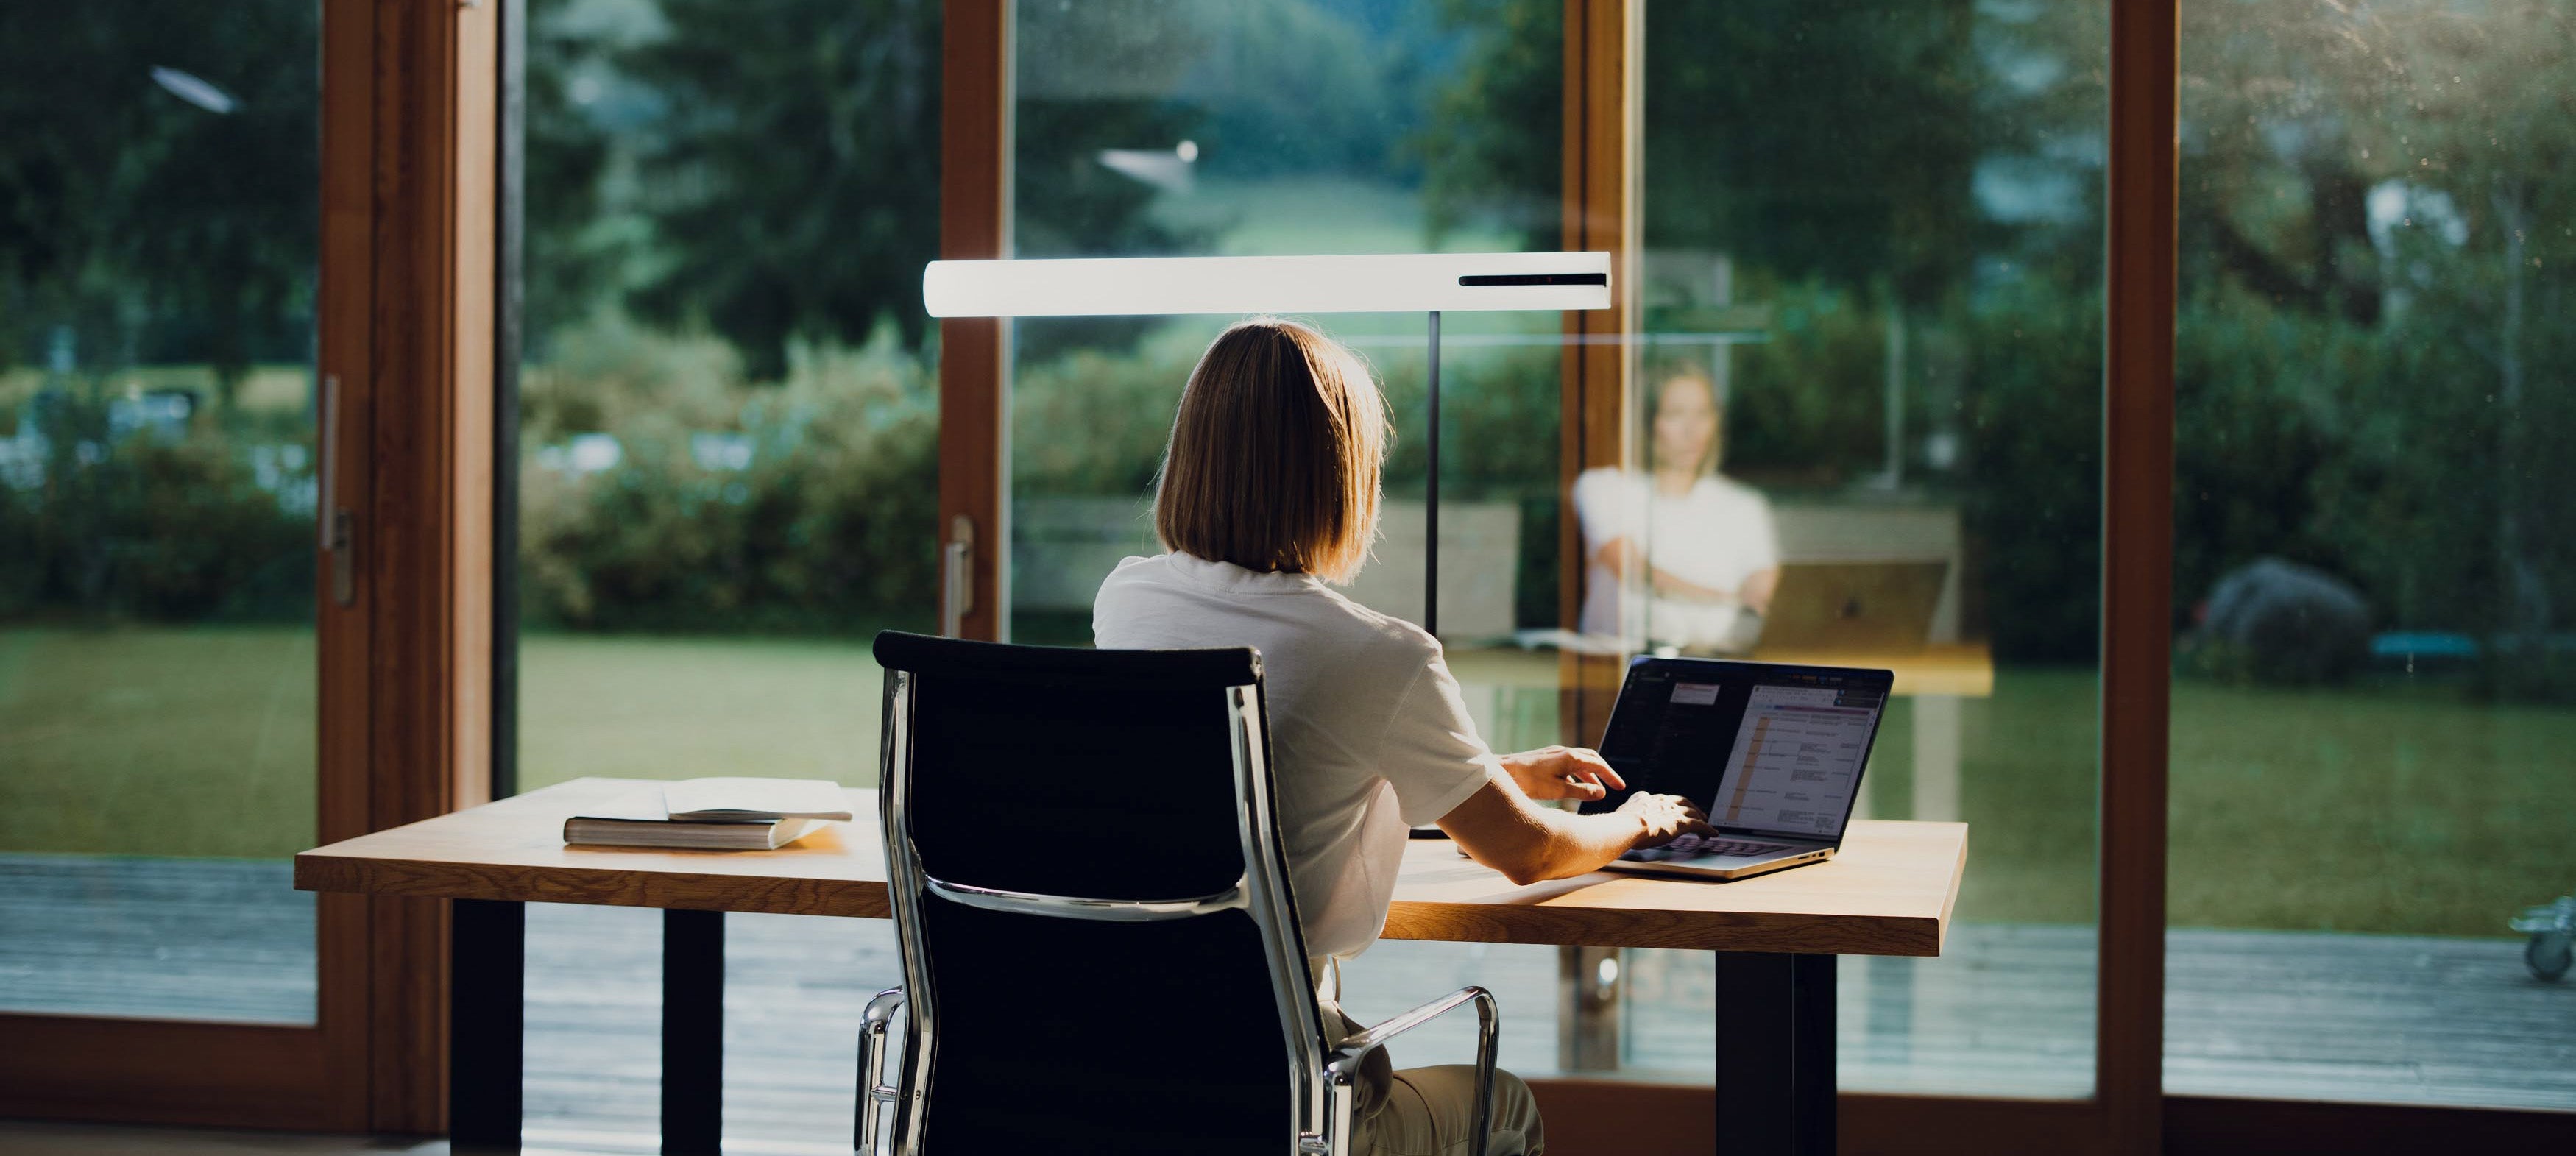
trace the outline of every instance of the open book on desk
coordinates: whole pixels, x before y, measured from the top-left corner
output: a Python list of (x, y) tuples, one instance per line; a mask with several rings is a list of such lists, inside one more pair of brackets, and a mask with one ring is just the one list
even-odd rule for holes
[(852, 818), (839, 785), (828, 781), (755, 778), (708, 778), (689, 780), (631, 794), (610, 805), (567, 818), (562, 835), (567, 844), (715, 850), (769, 850), (790, 844), (826, 822)]

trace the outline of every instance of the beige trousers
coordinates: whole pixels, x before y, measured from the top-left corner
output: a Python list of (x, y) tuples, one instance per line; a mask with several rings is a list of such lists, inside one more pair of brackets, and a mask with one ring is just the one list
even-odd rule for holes
[[(1494, 1074), (1486, 1150), (1482, 1154), (1470, 1143), (1475, 1105), (1476, 1068), (1472, 1063), (1393, 1070), (1383, 1047), (1366, 1059), (1358, 1082), (1357, 1135), (1350, 1149), (1359, 1156), (1541, 1156), (1544, 1149), (1543, 1126), (1532, 1094), (1523, 1079), (1498, 1068)], [(1364, 1027), (1344, 1014), (1337, 1003), (1341, 984), (1337, 960), (1310, 960), (1310, 969), (1320, 979), (1319, 1001), (1328, 1027), (1338, 1020), (1345, 1035)]]
[[(1477, 1156), (1471, 1138), (1476, 1069), (1473, 1065), (1445, 1065), (1396, 1070), (1384, 1100), (1359, 1125), (1353, 1151), (1364, 1156)], [(1495, 1072), (1486, 1156), (1540, 1156), (1544, 1149), (1543, 1126), (1530, 1090), (1519, 1077), (1499, 1069)]]

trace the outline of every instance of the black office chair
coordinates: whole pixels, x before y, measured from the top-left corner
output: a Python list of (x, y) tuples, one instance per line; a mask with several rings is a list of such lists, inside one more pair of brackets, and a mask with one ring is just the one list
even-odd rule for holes
[[(1498, 1024), (1491, 994), (1468, 986), (1328, 1048), (1277, 834), (1259, 656), (1253, 649), (1116, 651), (1012, 646), (882, 632), (874, 644), (885, 678), (881, 804), (905, 984), (871, 1001), (862, 1044), (857, 1147), (876, 1156), (884, 1107), (893, 1108), (892, 1151), (907, 1153), (1041, 1152), (1329, 1154), (1350, 1150), (1359, 1064), (1392, 1037), (1469, 1001), (1480, 1013), (1476, 1135), (1487, 1134)], [(887, 1029), (904, 1020), (900, 1080), (886, 1083)]]

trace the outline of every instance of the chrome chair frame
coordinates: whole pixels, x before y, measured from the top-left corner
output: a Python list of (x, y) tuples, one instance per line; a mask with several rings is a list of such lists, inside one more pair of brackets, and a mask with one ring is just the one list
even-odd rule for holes
[[(1472, 1001), (1479, 1019), (1474, 1127), (1480, 1153), (1488, 1136), (1499, 1027), (1496, 1001), (1484, 987), (1467, 986), (1326, 1046), (1316, 993), (1296, 931), (1296, 911), (1277, 837), (1256, 654), (1252, 684), (1225, 688), (1244, 874), (1233, 888), (1215, 895), (1152, 901), (1113, 900), (1005, 891), (955, 884), (926, 875), (910, 834), (913, 673), (891, 670), (885, 685), (880, 797), (893, 917), (901, 944), (905, 986), (878, 993), (867, 1006), (862, 1039), (857, 1147), (865, 1156), (922, 1156), (931, 1069), (937, 1043), (937, 994), (926, 969), (921, 910), (932, 899), (1006, 913), (1116, 922), (1180, 919), (1238, 908), (1246, 910), (1260, 932), (1290, 1063), (1293, 1134), (1282, 1138), (1291, 1156), (1345, 1156), (1356, 1141), (1359, 1074), (1366, 1059), (1396, 1036)], [(899, 1016), (910, 1034), (909, 1068), (888, 1084), (887, 1036)], [(901, 1115), (898, 1148), (885, 1136), (880, 1113), (888, 1106)]]

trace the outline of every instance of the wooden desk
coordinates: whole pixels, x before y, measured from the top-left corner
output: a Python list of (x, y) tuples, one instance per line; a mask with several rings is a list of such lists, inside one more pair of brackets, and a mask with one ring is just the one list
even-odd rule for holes
[[(303, 852), (294, 860), (298, 889), (452, 899), (451, 1131), (458, 1148), (513, 1149), (518, 1145), (524, 902), (652, 907), (665, 909), (664, 1151), (672, 1156), (715, 1154), (719, 1117), (723, 911), (890, 918), (875, 791), (849, 791), (854, 818), (777, 852), (694, 852), (565, 847), (559, 838), (563, 819), (647, 783), (582, 778), (495, 803)], [(1938, 955), (1965, 862), (1966, 827), (1955, 823), (1856, 822), (1837, 859), (1726, 885), (1600, 873), (1521, 888), (1464, 859), (1442, 839), (1409, 843), (1385, 934), (1388, 938), (1711, 950), (1718, 953), (1718, 1076), (1722, 1142), (1762, 1151), (1832, 1152), (1834, 967), (1835, 954)], [(1727, 1040), (1764, 1040), (1760, 1047), (1726, 1048)]]

